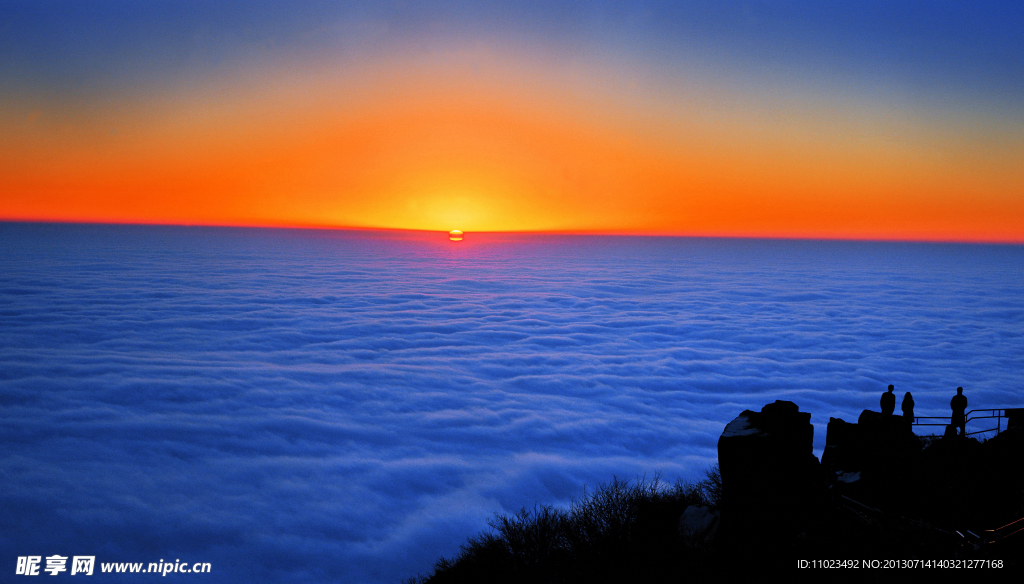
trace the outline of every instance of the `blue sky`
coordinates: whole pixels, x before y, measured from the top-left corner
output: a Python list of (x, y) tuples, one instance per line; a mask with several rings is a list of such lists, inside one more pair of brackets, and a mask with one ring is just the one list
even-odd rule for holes
[(852, 3), (727, 1), (723, 2), (383, 2), (171, 1), (138, 2), (101, 0), (93, 2), (65, 1), (6, 1), (0, 4), (0, 74), (20, 87), (65, 90), (86, 86), (94, 90), (112, 84), (124, 89), (167, 76), (186, 76), (221, 67), (306, 54), (320, 60), (378, 50), (408, 50), (408, 45), (456, 43), (504, 38), (507, 43), (543, 46), (547, 51), (619, 54), (670, 69), (695, 57), (712, 61), (730, 74), (783, 73), (820, 81), (837, 76), (856, 84), (907, 84), (911, 91), (936, 91), (992, 99), (1006, 107), (1023, 86), (1024, 44), (1018, 32), (1024, 22), (1024, 8), (1017, 2), (966, 3), (937, 1), (863, 2)]

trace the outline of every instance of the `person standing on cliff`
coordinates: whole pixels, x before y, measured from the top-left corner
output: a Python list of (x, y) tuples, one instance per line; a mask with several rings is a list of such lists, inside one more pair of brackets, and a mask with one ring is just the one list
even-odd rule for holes
[(912, 427), (914, 423), (914, 413), (913, 411), (915, 403), (910, 392), (906, 392), (901, 405), (901, 408), (903, 415), (904, 422), (907, 428), (912, 431)]
[(883, 415), (892, 415), (895, 409), (895, 403), (894, 386), (889, 384), (887, 392), (882, 394), (880, 402), (881, 411)]
[(966, 437), (966, 430), (965, 426), (966, 422), (965, 414), (966, 408), (968, 404), (967, 399), (963, 394), (963, 388), (958, 386), (956, 395), (951, 399), (950, 406), (952, 410), (951, 425), (960, 429), (960, 437)]

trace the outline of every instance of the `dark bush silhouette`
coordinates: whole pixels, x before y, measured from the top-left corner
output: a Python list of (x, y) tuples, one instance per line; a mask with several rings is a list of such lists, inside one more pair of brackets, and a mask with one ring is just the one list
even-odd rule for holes
[(651, 480), (642, 479), (632, 482), (615, 479), (584, 496), (567, 510), (545, 507), (525, 508), (512, 515), (499, 514), (488, 522), (491, 530), (469, 539), (456, 558), (438, 560), (433, 576), (418, 579), (419, 583), (478, 582), (616, 582), (635, 581), (656, 582), (676, 579), (690, 571), (683, 568), (699, 560), (702, 552), (690, 545), (678, 532), (679, 517), (688, 505), (718, 504), (721, 488), (721, 479), (716, 466), (706, 471), (706, 478), (696, 484), (665, 484), (658, 475)]

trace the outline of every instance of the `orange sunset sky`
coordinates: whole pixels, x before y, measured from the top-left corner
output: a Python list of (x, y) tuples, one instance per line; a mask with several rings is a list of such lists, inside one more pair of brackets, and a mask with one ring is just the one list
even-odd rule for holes
[[(120, 14), (99, 14), (64, 53), (37, 51), (27, 33), (4, 44), (0, 105), (0, 220), (381, 228), (482, 231), (557, 231), (638, 234), (1024, 242), (1024, 115), (999, 79), (1021, 61), (977, 71), (931, 53), (899, 47), (865, 55), (840, 15), (818, 16), (837, 30), (812, 34), (796, 14), (776, 16), (740, 51), (722, 50), (734, 37), (681, 33), (679, 27), (703, 31), (700, 14), (673, 29), (651, 14), (631, 20), (605, 15), (596, 26), (589, 11), (507, 18), (499, 5), (466, 18), (430, 12), (395, 23), (390, 12), (334, 15), (338, 39), (273, 13), (246, 28), (199, 14), (169, 24), (141, 12), (143, 32), (125, 40), (89, 41)], [(39, 15), (6, 15), (8, 25), (49, 30)], [(775, 36), (787, 31), (797, 46), (781, 49)], [(981, 43), (965, 33), (959, 43)], [(206, 31), (198, 42), (191, 26)], [(78, 13), (66, 15), (74, 29)]]

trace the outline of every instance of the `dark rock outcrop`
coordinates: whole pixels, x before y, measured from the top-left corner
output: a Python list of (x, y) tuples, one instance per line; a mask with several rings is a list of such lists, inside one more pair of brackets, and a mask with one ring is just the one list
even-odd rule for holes
[(1006, 409), (1005, 412), (1008, 422), (1008, 428), (1024, 427), (1024, 408), (1014, 408), (1012, 409)]
[(691, 543), (706, 544), (712, 541), (718, 529), (720, 518), (720, 512), (716, 509), (703, 505), (690, 505), (685, 509), (678, 522), (678, 534)]
[(840, 493), (852, 496), (859, 495), (865, 482), (850, 480), (855, 474), (864, 478), (866, 482), (881, 484), (894, 484), (905, 480), (908, 473), (912, 472), (918, 455), (922, 448), (921, 439), (913, 433), (911, 425), (903, 417), (888, 415), (864, 409), (855, 425), (838, 418), (830, 418), (826, 435), (826, 445), (822, 458), (822, 465), (830, 476), (838, 480), (833, 486), (840, 488)]
[(812, 452), (813, 432), (809, 413), (800, 411), (794, 402), (778, 400), (763, 407), (760, 412), (745, 411), (727, 425), (718, 442), (719, 464), (722, 480), (722, 529), (731, 537), (742, 537), (754, 526), (770, 525), (779, 532), (794, 532), (799, 530), (809, 510), (808, 503), (820, 493), (819, 462)]
[(863, 453), (861, 448), (860, 429), (859, 424), (849, 423), (839, 418), (830, 418), (826, 432), (826, 445), (823, 452), (821, 463), (824, 467), (852, 472), (859, 471), (862, 467)]

